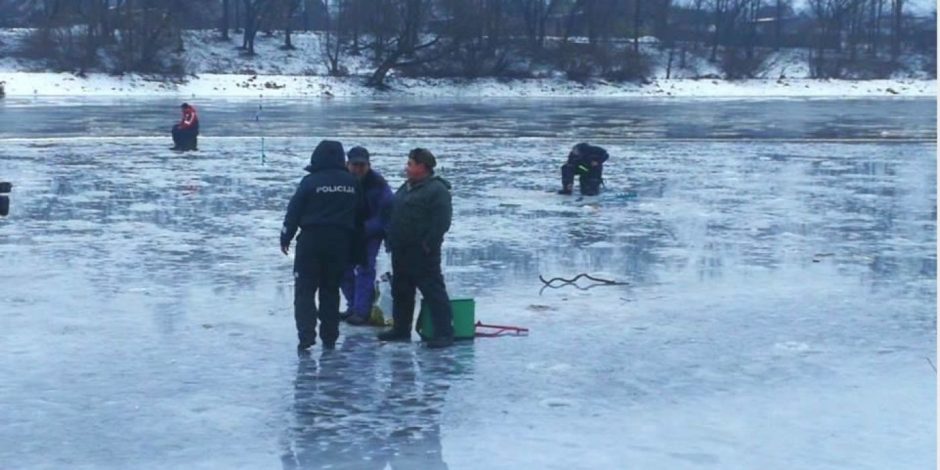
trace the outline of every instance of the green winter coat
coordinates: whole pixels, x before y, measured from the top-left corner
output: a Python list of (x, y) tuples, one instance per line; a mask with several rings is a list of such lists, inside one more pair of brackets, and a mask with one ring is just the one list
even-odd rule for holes
[(408, 251), (416, 249), (438, 250), (443, 242), (444, 234), (450, 229), (452, 215), (451, 184), (444, 179), (433, 175), (415, 184), (405, 182), (397, 191), (395, 195), (387, 233), (387, 245), (391, 251)]

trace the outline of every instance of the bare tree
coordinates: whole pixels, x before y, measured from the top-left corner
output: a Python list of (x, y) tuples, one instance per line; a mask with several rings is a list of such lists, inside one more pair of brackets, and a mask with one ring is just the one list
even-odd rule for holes
[(225, 41), (230, 39), (229, 33), (230, 17), (230, 0), (222, 0), (222, 14), (220, 26), (220, 30), (222, 37)]
[(877, 56), (880, 45), (881, 34), (881, 26), (885, 0), (869, 0), (869, 7), (868, 30), (869, 35), (868, 44), (868, 52), (871, 57)]
[(340, 58), (343, 47), (342, 23), (341, 21), (344, 15), (346, 2), (342, 0), (323, 0), (326, 7), (326, 17), (325, 40), (322, 44), (323, 52), (327, 62), (328, 73), (334, 76), (341, 75)]
[(566, 16), (563, 40), (563, 44), (567, 44), (574, 30), (578, 16), (583, 10), (587, 0), (575, 0), (569, 7)]
[(447, 58), (449, 62), (443, 73), (453, 73), (466, 77), (475, 77), (501, 74), (508, 66), (508, 54), (513, 38), (505, 37), (506, 6), (498, 0), (481, 0), (470, 2), (463, 0), (441, 0), (438, 5), (443, 18), (439, 19), (435, 30), (446, 39), (450, 47), (450, 53)]
[(514, 0), (514, 5), (520, 10), (527, 37), (531, 46), (538, 49), (543, 48), (546, 35), (547, 20), (555, 11), (559, 6), (562, 1), (556, 0)]
[(421, 31), (426, 29), (428, 21), (432, 14), (433, 0), (377, 0), (378, 6), (374, 13), (380, 16), (379, 27), (370, 47), (373, 51), (377, 66), (366, 82), (368, 86), (381, 89), (386, 88), (385, 80), (389, 72), (395, 68), (418, 65), (439, 59), (444, 53), (431, 51), (442, 41), (440, 35), (421, 39)]
[(715, 61), (717, 58), (717, 53), (721, 38), (724, 31), (726, 16), (731, 4), (732, 0), (711, 0), (711, 5), (713, 18), (713, 22), (712, 26), (713, 30), (713, 36), (710, 60)]
[(283, 16), (285, 35), (285, 42), (281, 49), (288, 50), (294, 50), (295, 48), (292, 43), (291, 36), (293, 21), (293, 19), (301, 5), (301, 0), (280, 0), (279, 5), (283, 11)]
[(901, 52), (901, 44), (904, 1), (902, 0), (891, 0), (892, 24), (891, 47), (891, 54), (892, 60), (897, 61)]
[(831, 67), (825, 57), (825, 50), (830, 49), (841, 52), (841, 37), (846, 14), (855, 0), (810, 0), (810, 7), (816, 23), (815, 28), (816, 33), (814, 38), (811, 59), (811, 72), (814, 76), (821, 77), (838, 76), (841, 72), (837, 69)]
[(269, 9), (272, 5), (273, 0), (242, 0), (244, 23), (243, 40), (242, 49), (246, 51), (249, 56), (255, 55), (255, 41), (257, 34), (260, 29), (265, 15), (269, 13)]
[(657, 6), (657, 10), (655, 14), (654, 28), (656, 36), (666, 48), (668, 52), (667, 59), (666, 76), (667, 80), (671, 78), (672, 71), (676, 50), (676, 43), (670, 21), (670, 13), (672, 9), (672, 0), (661, 0)]
[(774, 19), (774, 50), (779, 51), (781, 46), (782, 29), (784, 17), (786, 2), (785, 0), (775, 0)]
[(181, 17), (187, 14), (189, 7), (180, 5), (181, 0), (122, 0), (114, 3), (106, 0), (53, 1), (33, 3), (42, 15), (41, 26), (37, 29), (33, 39), (42, 49), (55, 68), (77, 70), (79, 75), (95, 69), (115, 73), (136, 72), (181, 74), (183, 68), (178, 57), (171, 54), (175, 50), (179, 50), (182, 43)]
[[(122, 8), (117, 8), (118, 42), (120, 72), (132, 71), (155, 72), (165, 51), (178, 41), (176, 34), (172, 12), (177, 6), (174, 1), (164, 2), (158, 2), (142, 0), (124, 0)], [(164, 5), (155, 5), (160, 3)]]
[(363, 33), (363, 28), (369, 21), (367, 12), (373, 7), (369, 0), (347, 0), (346, 8), (344, 10), (346, 13), (346, 19), (345, 23), (349, 26), (349, 33), (351, 37), (351, 49), (350, 51), (352, 55), (360, 55), (361, 51), (361, 37)]
[(744, 6), (745, 21), (747, 25), (746, 34), (746, 39), (744, 40), (745, 56), (747, 60), (753, 59), (755, 54), (755, 48), (757, 45), (757, 26), (759, 18), (759, 13), (762, 7), (762, 0), (749, 0)]
[(634, 4), (633, 17), (633, 37), (634, 53), (639, 55), (639, 40), (641, 25), (641, 13), (642, 13), (640, 0), (633, 0)]

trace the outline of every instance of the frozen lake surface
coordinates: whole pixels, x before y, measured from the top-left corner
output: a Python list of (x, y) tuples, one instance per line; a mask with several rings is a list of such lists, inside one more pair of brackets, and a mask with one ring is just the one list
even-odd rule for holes
[[(923, 469), (936, 467), (936, 348), (936, 117), (934, 100), (673, 100), (486, 100), (478, 101), (266, 101), (256, 122), (257, 102), (198, 101), (203, 127), (199, 153), (174, 154), (164, 133), (177, 117), (178, 102), (165, 100), (0, 100), (0, 180), (13, 181), (12, 213), (0, 226), (0, 468), (617, 468)], [(372, 328), (344, 327), (338, 350), (297, 357), (293, 330), (291, 260), (279, 254), (277, 237), (286, 204), (317, 141), (330, 137), (371, 149), (374, 167), (398, 185), (408, 149), (424, 145), (438, 155), (442, 172), (454, 185), (455, 222), (445, 244), (445, 272), (452, 297), (475, 297), (480, 321), (530, 327), (529, 337), (485, 339), (438, 352), (403, 344), (378, 345)], [(583, 139), (606, 147), (613, 157), (605, 169), (607, 191), (598, 198), (557, 197), (558, 169), (571, 145)], [(628, 282), (628, 286), (542, 290), (538, 275), (571, 277), (580, 271)]]

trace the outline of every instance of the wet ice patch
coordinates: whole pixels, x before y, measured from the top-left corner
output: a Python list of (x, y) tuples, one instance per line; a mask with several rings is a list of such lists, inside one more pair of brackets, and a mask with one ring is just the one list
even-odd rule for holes
[(526, 369), (534, 371), (549, 373), (563, 373), (571, 370), (573, 366), (571, 364), (563, 363), (546, 363), (541, 362), (537, 363), (531, 363), (526, 365)]
[(573, 408), (577, 406), (577, 401), (575, 400), (564, 398), (546, 398), (539, 402), (540, 406), (548, 408)]
[(814, 352), (814, 348), (812, 348), (809, 344), (801, 342), (795, 341), (785, 341), (783, 342), (779, 342), (774, 344), (774, 349), (781, 352), (792, 353), (805, 353)]

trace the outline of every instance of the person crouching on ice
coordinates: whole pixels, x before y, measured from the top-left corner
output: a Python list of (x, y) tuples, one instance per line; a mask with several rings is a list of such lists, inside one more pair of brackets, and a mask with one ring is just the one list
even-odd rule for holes
[(366, 325), (370, 318), (374, 297), (376, 274), (376, 259), (382, 242), (385, 237), (393, 199), (393, 193), (383, 176), (371, 168), (369, 152), (365, 148), (357, 146), (347, 152), (347, 168), (358, 180), (364, 197), (365, 217), (363, 238), (354, 242), (364, 244), (358, 250), (365, 255), (365, 263), (349, 265), (341, 287), (347, 302), (346, 322), (353, 325)]
[(603, 164), (610, 157), (605, 149), (585, 143), (579, 143), (573, 147), (569, 154), (567, 162), (561, 167), (562, 187), (558, 194), (570, 195), (573, 191), (574, 177), (577, 173), (578, 177), (581, 195), (593, 196), (599, 194), (602, 181)]
[(174, 144), (173, 150), (179, 150), (183, 151), (196, 150), (197, 146), (197, 139), (199, 132), (199, 121), (195, 108), (187, 103), (183, 103), (181, 106), (182, 117), (180, 122), (172, 127), (172, 136)]

